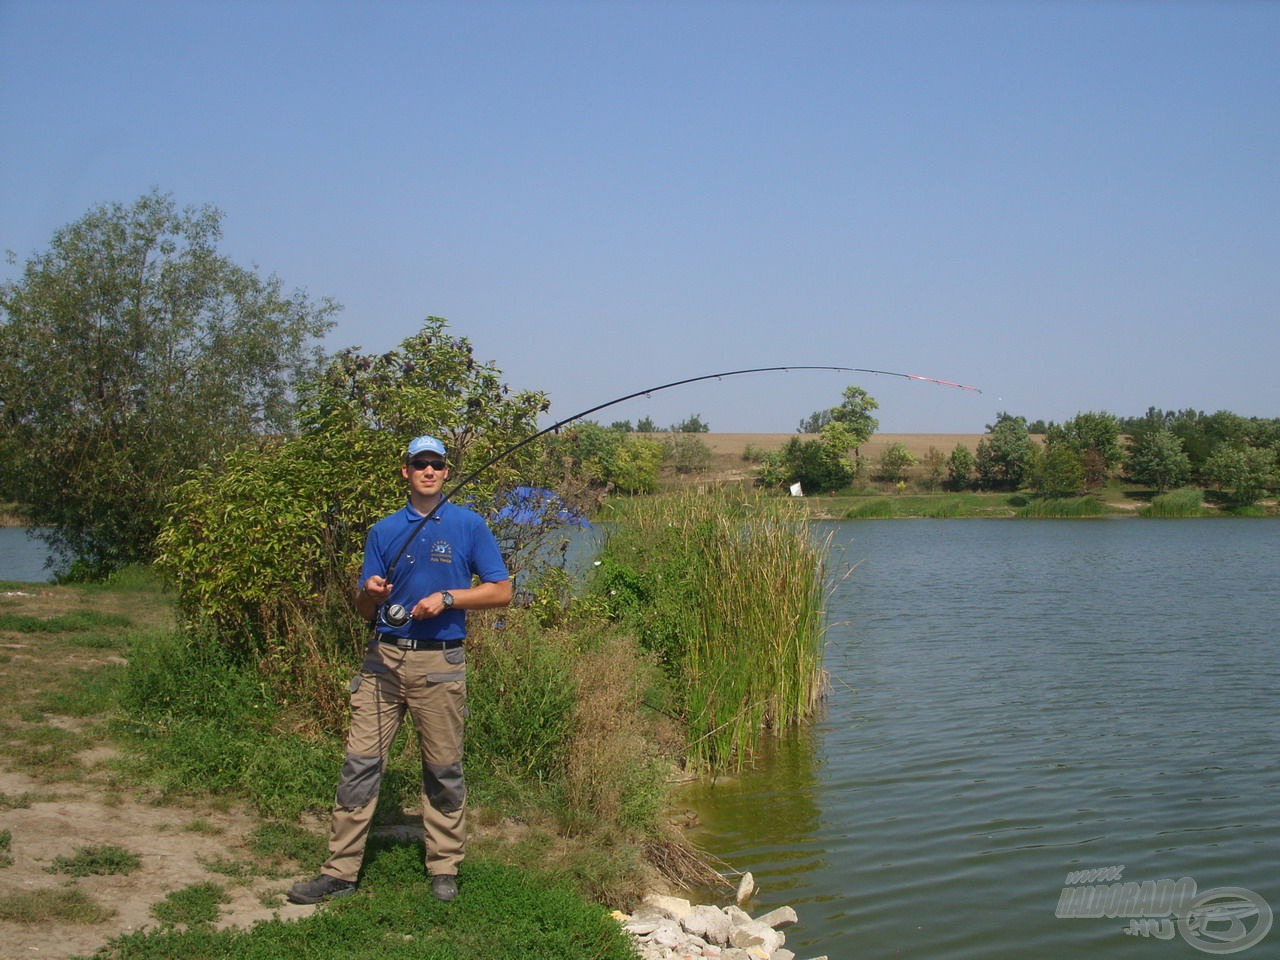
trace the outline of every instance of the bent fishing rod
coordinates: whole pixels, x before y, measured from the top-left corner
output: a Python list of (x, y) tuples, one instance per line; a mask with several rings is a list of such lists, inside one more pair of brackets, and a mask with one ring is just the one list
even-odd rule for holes
[(947, 386), (977, 393), (983, 392), (977, 387), (932, 377), (874, 369), (827, 365), (789, 365), (739, 369), (687, 378), (643, 389), (603, 402), (558, 421), (504, 449), (467, 474), (447, 491), (443, 492), (434, 507), (414, 524), (389, 566), (385, 579), (391, 581), (394, 570), (410, 544), (417, 536), (423, 525), (434, 517), (444, 504), (495, 464), (542, 437), (578, 420), (600, 411), (636, 398), (649, 396), (661, 391), (694, 383), (748, 374), (799, 371), (826, 371), (886, 376)]

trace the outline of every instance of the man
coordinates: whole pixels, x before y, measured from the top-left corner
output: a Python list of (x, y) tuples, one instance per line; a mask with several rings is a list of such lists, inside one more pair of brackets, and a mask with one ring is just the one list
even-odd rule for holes
[(409, 490), (407, 506), (372, 526), (367, 536), (356, 609), (376, 627), (359, 673), (351, 682), (351, 720), (332, 818), (328, 859), (315, 879), (293, 884), (287, 898), (294, 903), (315, 903), (354, 892), (389, 749), (407, 710), (417, 731), (423, 768), (423, 817), (427, 865), (433, 896), (448, 902), (457, 895), (457, 868), (463, 858), (465, 837), (465, 786), (462, 765), (465, 700), (465, 610), (505, 607), (512, 599), (512, 585), (496, 541), (483, 519), (467, 508), (440, 499), (449, 474), (444, 443), (432, 436), (419, 436), (409, 444), (400, 470)]

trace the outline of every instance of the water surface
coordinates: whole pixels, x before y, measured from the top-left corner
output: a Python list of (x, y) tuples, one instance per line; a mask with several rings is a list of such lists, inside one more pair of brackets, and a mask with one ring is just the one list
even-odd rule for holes
[[(1168, 942), (1123, 935), (1128, 919), (1060, 919), (1054, 914), (1068, 871), (1124, 865), (1123, 880), (1194, 879), (1200, 888), (1247, 887), (1280, 911), (1280, 827), (1276, 692), (1280, 523), (1268, 521), (897, 521), (836, 523), (834, 567), (856, 564), (831, 596), (827, 659), (833, 688), (825, 714), (810, 732), (785, 739), (752, 774), (691, 789), (688, 800), (704, 820), (697, 839), (763, 884), (759, 909), (791, 902), (802, 918), (787, 944), (801, 956), (826, 953), (834, 958), (1121, 957), (1205, 956), (1180, 937)], [(1240, 956), (1277, 957), (1277, 931)]]

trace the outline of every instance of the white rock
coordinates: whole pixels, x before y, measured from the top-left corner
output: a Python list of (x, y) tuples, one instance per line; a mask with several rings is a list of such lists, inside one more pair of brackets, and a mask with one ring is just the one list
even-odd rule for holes
[(755, 885), (753, 876), (750, 872), (746, 872), (742, 876), (736, 891), (736, 901), (738, 905), (744, 904), (752, 895), (755, 891)]
[(672, 897), (656, 894), (648, 894), (643, 901), (643, 905), (648, 906), (662, 915), (678, 922), (693, 909), (689, 900), (682, 898)]
[(784, 948), (780, 948), (771, 955), (770, 960), (795, 960), (796, 956), (792, 951)]
[(765, 924), (775, 929), (783, 929), (798, 923), (798, 917), (794, 909), (789, 906), (783, 906), (756, 918), (757, 921)]
[(718, 908), (705, 905), (693, 906), (689, 914), (682, 918), (681, 925), (689, 934), (702, 938), (712, 944), (723, 946), (727, 944), (730, 927), (729, 918)]
[(756, 921), (751, 921), (744, 924), (736, 925), (731, 929), (729, 940), (731, 946), (742, 948), (761, 947), (767, 955), (782, 946), (782, 935), (767, 925)]
[(728, 919), (731, 925), (739, 925), (751, 922), (752, 918), (746, 912), (735, 906), (730, 905), (723, 908), (723, 913)]

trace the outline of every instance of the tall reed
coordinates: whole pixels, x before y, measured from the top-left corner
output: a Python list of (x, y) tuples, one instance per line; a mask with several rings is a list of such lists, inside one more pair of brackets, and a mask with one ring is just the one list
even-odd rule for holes
[(1037, 498), (1018, 510), (1016, 516), (1023, 518), (1071, 518), (1100, 516), (1108, 513), (1107, 506), (1090, 495), (1072, 498)]
[(1203, 490), (1195, 487), (1187, 487), (1156, 496), (1149, 505), (1140, 510), (1140, 516), (1154, 518), (1180, 518), (1200, 516), (1203, 512)]
[(792, 726), (811, 716), (821, 695), (825, 542), (815, 542), (797, 507), (789, 501), (715, 488), (704, 491), (685, 490), (619, 505), (605, 541), (596, 586), (614, 613), (635, 627), (643, 643), (657, 653), (666, 668), (678, 713), (687, 728), (686, 761), (701, 769), (739, 768), (752, 758), (764, 729)]

